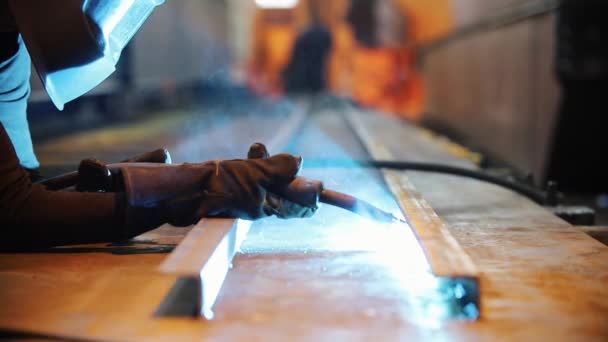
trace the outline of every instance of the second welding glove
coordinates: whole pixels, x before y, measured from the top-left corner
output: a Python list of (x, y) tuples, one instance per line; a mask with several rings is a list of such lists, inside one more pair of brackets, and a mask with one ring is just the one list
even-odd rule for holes
[[(249, 159), (241, 160), (218, 160), (201, 163), (176, 165), (123, 163), (107, 165), (110, 179), (98, 178), (100, 186), (97, 190), (108, 191), (124, 191), (126, 196), (126, 207), (125, 211), (126, 223), (125, 237), (133, 236), (167, 222), (180, 227), (196, 223), (201, 217), (224, 217), (248, 219), (252, 220), (273, 215), (283, 218), (298, 218), (312, 216), (317, 208), (303, 207), (272, 194), (271, 189), (286, 186), (295, 178), (301, 167), (301, 158), (286, 154), (280, 154), (268, 158), (265, 148), (262, 144), (254, 144), (250, 150)], [(81, 175), (86, 176), (86, 167), (82, 167), (88, 162), (83, 162), (80, 169)]]

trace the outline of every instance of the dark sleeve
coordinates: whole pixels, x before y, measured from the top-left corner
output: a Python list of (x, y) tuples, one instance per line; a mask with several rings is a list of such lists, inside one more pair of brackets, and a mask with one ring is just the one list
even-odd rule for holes
[(57, 191), (50, 191), (38, 184), (32, 184), (27, 173), (20, 165), (11, 142), (1, 123), (0, 125), (0, 249), (5, 250), (32, 247), (115, 240), (122, 237), (124, 217), (124, 195), (120, 193), (88, 193)]

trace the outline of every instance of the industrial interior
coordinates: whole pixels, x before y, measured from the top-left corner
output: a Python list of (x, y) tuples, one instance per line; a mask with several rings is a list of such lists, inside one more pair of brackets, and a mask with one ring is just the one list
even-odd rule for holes
[(505, 340), (608, 341), (608, 180), (603, 166), (605, 150), (603, 116), (608, 110), (608, 2), (597, 0), (0, 0), (0, 226), (5, 236), (0, 243), (0, 340), (149, 341), (350, 341)]

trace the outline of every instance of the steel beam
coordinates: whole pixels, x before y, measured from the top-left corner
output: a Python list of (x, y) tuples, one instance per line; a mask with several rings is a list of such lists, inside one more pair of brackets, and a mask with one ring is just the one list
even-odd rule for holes
[[(480, 302), (479, 277), (478, 272), (469, 255), (465, 252), (452, 235), (441, 218), (435, 212), (426, 200), (420, 194), (409, 180), (405, 172), (390, 170), (382, 170), (383, 177), (388, 187), (395, 197), (402, 211), (424, 252), (432, 272), (437, 277), (440, 284), (440, 291), (445, 294), (454, 317), (460, 317), (468, 319), (477, 319), (480, 314)], [(380, 139), (382, 132), (374, 132), (369, 129), (358, 112), (350, 112), (345, 115), (347, 121), (361, 140), (373, 159), (394, 160), (394, 156)]]

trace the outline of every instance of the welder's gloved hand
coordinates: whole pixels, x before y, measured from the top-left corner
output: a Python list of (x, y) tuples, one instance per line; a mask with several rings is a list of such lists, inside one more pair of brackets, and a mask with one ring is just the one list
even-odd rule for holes
[(310, 216), (318, 209), (299, 206), (272, 194), (269, 190), (284, 187), (292, 181), (300, 170), (301, 158), (284, 153), (267, 158), (267, 152), (263, 155), (256, 155), (255, 151), (259, 151), (261, 144), (256, 144), (250, 159), (240, 160), (221, 160), (192, 164), (170, 165), (146, 163), (124, 163), (106, 165), (106, 169), (110, 172), (110, 179), (101, 175), (106, 171), (100, 172), (99, 178), (108, 191), (124, 191), (126, 199), (126, 229), (125, 236), (134, 236), (142, 232), (168, 222), (178, 227), (193, 224), (203, 217), (224, 217), (248, 219), (252, 220), (273, 215), (284, 218), (305, 217)]

